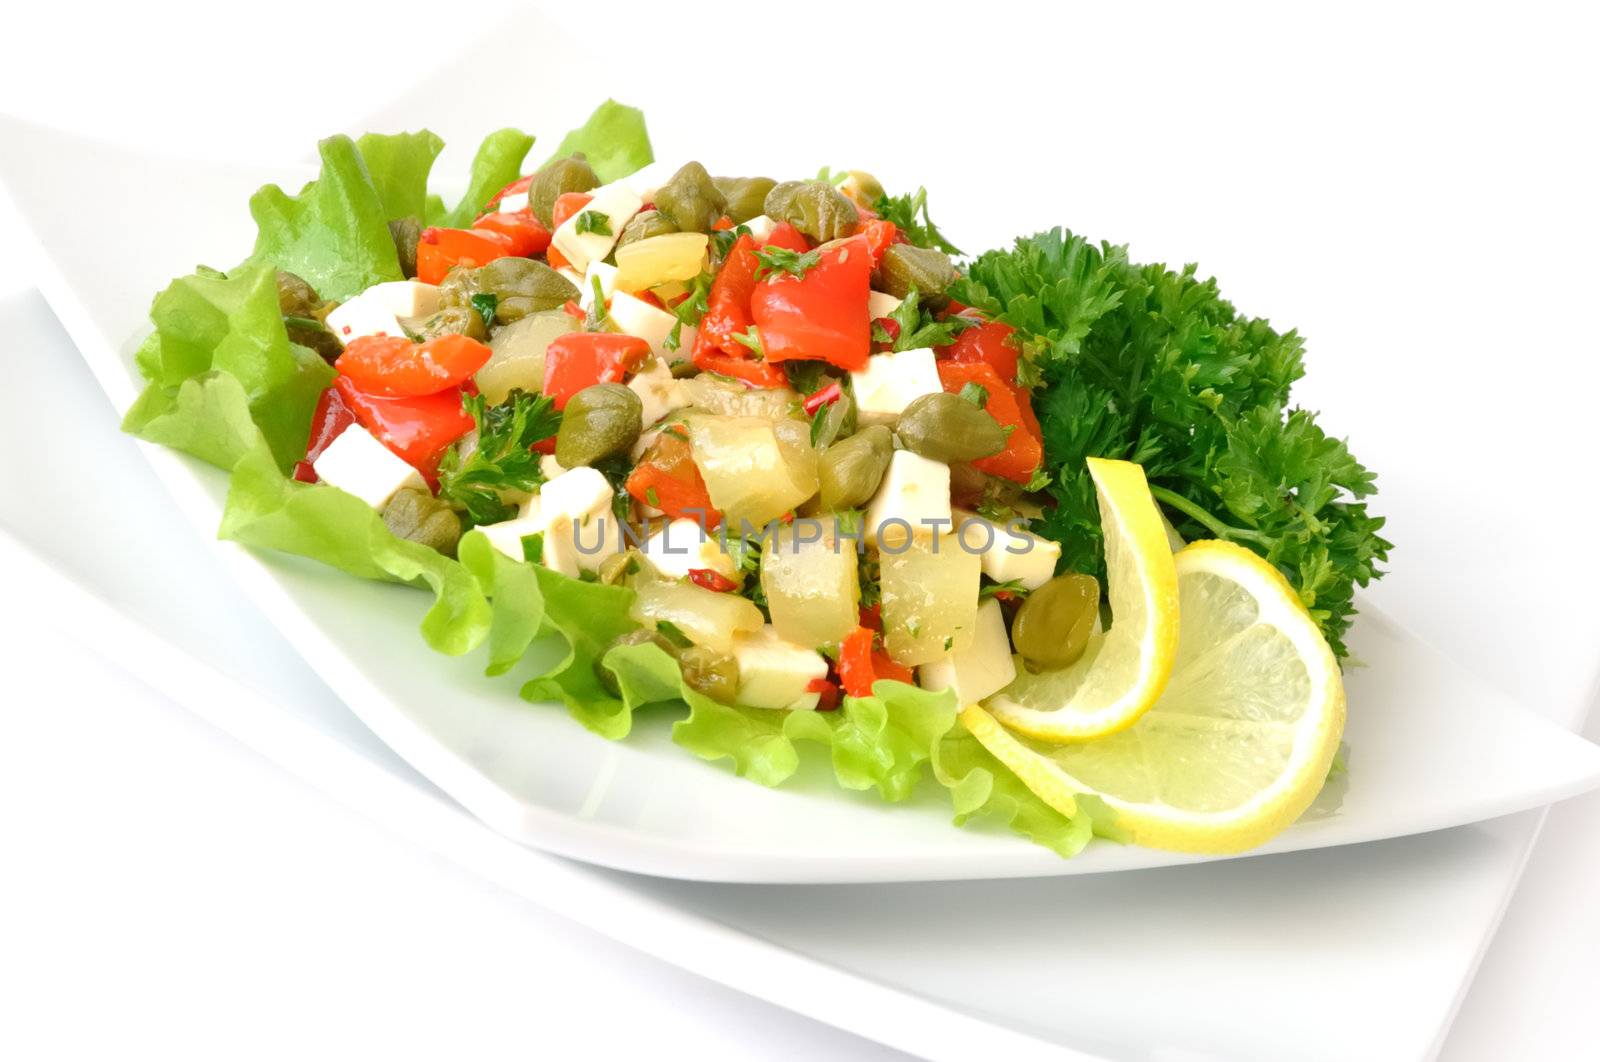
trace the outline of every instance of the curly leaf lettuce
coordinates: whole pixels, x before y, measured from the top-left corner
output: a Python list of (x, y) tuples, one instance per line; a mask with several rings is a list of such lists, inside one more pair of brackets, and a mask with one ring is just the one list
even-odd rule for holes
[(534, 142), (534, 137), (514, 128), (507, 127), (490, 134), (481, 144), (474, 158), (467, 190), (456, 206), (443, 216), (430, 219), (430, 223), (448, 227), (468, 227), (474, 221), (492, 196), (520, 176), (523, 163)]
[[(259, 229), (251, 260), (271, 263), (306, 280), (324, 298), (344, 300), (375, 284), (403, 279), (385, 204), (355, 142), (342, 134), (319, 142), (320, 175), (292, 197), (276, 185), (265, 185), (251, 198), (250, 209)], [(398, 183), (385, 173), (386, 185)]]
[(568, 133), (558, 146), (552, 158), (559, 158), (582, 152), (601, 183), (606, 183), (628, 176), (653, 161), (653, 154), (642, 111), (608, 99), (594, 111), (584, 125)]
[[(246, 263), (228, 275), (209, 269), (175, 281), (155, 298), (150, 312), (157, 330), (140, 350), (139, 365), (150, 384), (127, 413), (122, 427), (133, 434), (183, 450), (226, 469), (244, 452), (244, 424), (230, 418), (246, 417), (260, 432), (280, 469), (287, 469), (302, 455), (318, 396), (332, 382), (333, 372), (314, 352), (289, 342), (279, 309), (274, 268), (264, 263)], [(244, 400), (243, 413), (233, 402), (223, 401), (218, 374), (231, 378)]]
[(386, 221), (407, 217), (423, 218), (426, 214), (427, 184), (432, 167), (444, 145), (444, 141), (430, 130), (394, 134), (364, 134), (355, 142), (382, 205)]

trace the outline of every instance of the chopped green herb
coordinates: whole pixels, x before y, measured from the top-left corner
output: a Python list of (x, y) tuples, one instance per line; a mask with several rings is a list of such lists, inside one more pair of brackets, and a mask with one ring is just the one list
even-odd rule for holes
[(439, 468), (439, 497), (464, 510), (473, 525), (502, 522), (515, 514), (517, 508), (502, 500), (501, 491), (530, 492), (543, 481), (538, 454), (531, 449), (534, 444), (557, 433), (562, 414), (554, 408), (552, 399), (515, 390), (502, 402), (490, 408), (482, 395), (463, 395), (462, 408), (472, 417), (476, 430), (476, 443), (465, 456), (459, 442), (445, 453)]
[(755, 279), (759, 281), (772, 274), (781, 272), (795, 277), (802, 277), (811, 269), (819, 265), (821, 254), (820, 249), (808, 251), (803, 253), (776, 246), (768, 246), (758, 250), (756, 254), (759, 264), (755, 273)]
[(613, 235), (609, 216), (602, 212), (591, 210), (584, 210), (578, 214), (575, 223), (575, 231), (579, 234), (594, 234), (606, 236)]
[(470, 303), (486, 326), (492, 326), (498, 304), (498, 296), (492, 292), (480, 292), (470, 296)]
[(943, 642), (943, 648), (945, 652), (949, 652), (953, 647), (953, 637), (947, 636)]
[(740, 236), (749, 234), (750, 230), (748, 226), (742, 223), (730, 229), (714, 231), (710, 234), (710, 247), (713, 260), (719, 262), (725, 259)]
[(665, 620), (657, 620), (655, 629), (679, 648), (686, 648), (694, 643), (672, 622)]
[(981, 409), (986, 406), (989, 396), (987, 388), (975, 382), (968, 381), (958, 393), (960, 398), (969, 402)]
[(521, 543), (524, 560), (530, 563), (537, 564), (542, 563), (544, 550), (544, 534), (540, 532), (521, 537)]
[(751, 325), (745, 333), (734, 335), (733, 339), (751, 351), (755, 360), (764, 360), (764, 349), (759, 331), (755, 325)]
[(650, 486), (646, 491), (646, 502), (654, 508), (661, 509), (660, 500), (656, 488)]
[(595, 274), (590, 280), (592, 297), (590, 307), (585, 318), (584, 327), (586, 331), (598, 331), (607, 329), (609, 322), (608, 304), (600, 276)]
[(880, 196), (874, 204), (874, 211), (882, 218), (893, 223), (908, 241), (918, 246), (936, 248), (954, 256), (959, 256), (964, 253), (947, 240), (929, 218), (926, 189), (920, 187), (915, 194), (903, 196)]
[(949, 346), (960, 333), (977, 325), (973, 319), (955, 313), (940, 321), (934, 319), (921, 308), (919, 291), (913, 286), (903, 301), (889, 316), (899, 328), (898, 335), (891, 338), (888, 330), (874, 322), (874, 336), (882, 335), (881, 342), (892, 342), (894, 351), (932, 347)]
[(1004, 593), (1020, 596), (1026, 596), (1030, 591), (1018, 580), (1009, 580), (1004, 582), (989, 583), (981, 587), (979, 595), (980, 600), (986, 599)]

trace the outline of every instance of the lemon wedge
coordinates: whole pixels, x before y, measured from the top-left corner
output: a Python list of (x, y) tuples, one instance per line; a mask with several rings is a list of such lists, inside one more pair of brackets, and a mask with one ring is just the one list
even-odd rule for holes
[(1173, 666), (1179, 638), (1179, 603), (1173, 555), (1163, 519), (1151, 495), (1141, 466), (1130, 462), (1090, 458), (1087, 465), (1096, 487), (1104, 537), (1109, 601), (1114, 619), (1110, 630), (1093, 638), (1081, 659), (1065, 668), (1033, 674), (1021, 669), (1012, 684), (987, 701), (989, 710), (1006, 725), (1040, 740), (1059, 742), (1078, 741), (1111, 733), (1132, 725), (1159, 698)]
[(1183, 625), (1174, 668), (1161, 699), (1128, 730), (1074, 745), (1051, 745), (1014, 735), (980, 707), (968, 707), (960, 717), (969, 730), (1041, 798), (1065, 814), (1076, 813), (1076, 795), (1098, 795), (1135, 844), (1215, 855), (1240, 851), (1267, 841), (1299, 817), (1320, 791), (1340, 742), (1345, 720), (1345, 698), (1337, 662), (1317, 626), (1279, 572), (1255, 554), (1230, 542), (1198, 541), (1175, 556)]

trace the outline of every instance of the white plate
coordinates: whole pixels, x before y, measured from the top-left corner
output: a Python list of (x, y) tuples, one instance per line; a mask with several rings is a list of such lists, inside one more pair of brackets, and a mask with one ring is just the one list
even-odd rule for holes
[[(0, 332), (29, 352), (0, 396), (0, 443), (15, 452), (65, 418), (84, 425), (72, 448), (46, 448), (18, 469), (0, 498), (0, 522), (49, 559), (56, 573), (11, 550), (0, 533), (0, 558), (14, 600), (30, 601), (29, 615), (109, 658), (246, 744), (381, 825), (529, 899), (642, 950), (784, 1006), (930, 1058), (967, 1059), (978, 1056), (1079, 1058), (1073, 1047), (1111, 1058), (1195, 1058), (1416, 1060), (1429, 1051), (1488, 937), (1543, 814), (1536, 811), (1418, 838), (1201, 868), (1056, 882), (1008, 881), (830, 887), (716, 886), (621, 874), (558, 859), (495, 836), (430, 786), (363, 726), (240, 593), (179, 512), (149, 501), (161, 488), (131, 439), (116, 432), (107, 403), (40, 299), (0, 300)], [(119, 532), (120, 552), (106, 550), (94, 520), (103, 511), (140, 513)], [(73, 772), (81, 719), (65, 721), (58, 770)], [(1217, 1022), (1244, 996), (1271, 1022)], [(116, 613), (61, 581), (65, 577), (115, 605)], [(479, 970), (449, 973), (468, 994)], [(1151, 992), (1152, 971), (1181, 990)], [(1306, 1027), (1321, 1028), (1313, 1046), (1299, 1034)]]
[[(672, 877), (733, 881), (814, 882), (976, 878), (1076, 874), (1195, 861), (1163, 852), (1098, 844), (1069, 862), (1006, 834), (952, 829), (943, 795), (930, 786), (912, 806), (892, 807), (835, 791), (826, 780), (804, 774), (784, 790), (768, 791), (685, 755), (667, 741), (665, 718), (645, 719), (627, 743), (609, 743), (584, 731), (558, 710), (530, 707), (515, 697), (519, 676), (483, 679), (477, 659), (451, 660), (428, 653), (415, 635), (424, 600), (405, 588), (358, 582), (294, 558), (259, 554), (221, 543), (228, 566), (254, 601), (361, 718), (407, 761), (495, 829), (526, 843), (609, 866)], [(148, 156), (13, 122), (0, 129), (0, 174), (45, 250), (44, 291), (109, 396), (124, 409), (138, 388), (130, 356), (147, 327), (143, 317), (153, 291), (199, 262), (228, 265), (252, 243), (245, 199), (265, 179), (290, 184), (306, 174), (285, 166), (254, 170)], [(1337, 814), (1303, 820), (1259, 853), (1322, 847), (1428, 831), (1545, 804), (1600, 782), (1600, 752), (1477, 680), (1369, 606), (1351, 641), (1366, 666), (1348, 673), (1353, 782)], [(151, 446), (147, 454), (187, 517), (209, 533), (219, 521), (224, 482), (219, 472)], [(657, 139), (663, 157), (693, 147), (673, 144), (670, 133)], [(108, 228), (106, 214), (135, 220)]]

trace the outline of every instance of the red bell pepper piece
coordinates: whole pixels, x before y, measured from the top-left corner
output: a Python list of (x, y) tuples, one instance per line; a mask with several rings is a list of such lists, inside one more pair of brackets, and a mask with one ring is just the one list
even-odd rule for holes
[(958, 394), (968, 383), (977, 384), (988, 393), (984, 408), (1003, 426), (1012, 426), (1005, 449), (998, 453), (972, 462), (981, 471), (1024, 484), (1030, 481), (1042, 458), (1042, 448), (1039, 437), (1028, 429), (1013, 388), (1003, 380), (993, 366), (983, 362), (963, 363), (945, 360), (936, 364), (945, 391)]
[(365, 394), (384, 397), (402, 397), (428, 395), (464, 384), (488, 362), (492, 352), (487, 345), (464, 335), (446, 334), (420, 344), (403, 337), (363, 336), (350, 343), (335, 362), (335, 368)]
[(886, 250), (896, 242), (900, 236), (898, 228), (894, 223), (874, 218), (863, 222), (860, 233), (867, 240), (872, 256), (873, 268), (877, 269)]
[(483, 215), (474, 222), (473, 229), (495, 232), (505, 236), (512, 240), (514, 256), (531, 257), (545, 252), (550, 245), (551, 233), (528, 208), (520, 211), (507, 213), (495, 212)]
[(493, 195), (486, 205), (486, 210), (492, 211), (506, 196), (528, 192), (535, 175), (530, 174), (519, 178), (511, 182)]
[(838, 401), (843, 394), (839, 381), (833, 381), (816, 392), (806, 397), (802, 402), (803, 411), (808, 415), (814, 415), (820, 408)]
[(690, 569), (688, 577), (692, 584), (714, 592), (723, 593), (730, 592), (738, 589), (739, 584), (731, 579), (712, 569), (702, 568)]
[(866, 311), (872, 267), (869, 245), (864, 237), (854, 237), (825, 251), (817, 264), (798, 277), (782, 272), (769, 275), (757, 285), (751, 299), (751, 314), (762, 338), (766, 359), (772, 363), (798, 359), (823, 361), (851, 371), (865, 369), (871, 349), (870, 322)]
[(693, 363), (699, 370), (718, 374), (739, 380), (753, 387), (768, 388), (786, 387), (789, 379), (780, 367), (769, 362), (759, 361), (749, 355), (732, 355), (714, 351), (702, 354), (700, 346), (697, 341)]
[(615, 333), (577, 332), (560, 335), (546, 347), (543, 393), (553, 399), (556, 408), (563, 410), (571, 397), (587, 387), (603, 382), (621, 382), (651, 355), (649, 342), (641, 338)]
[[(563, 193), (556, 198), (552, 207), (551, 235), (592, 200), (593, 196), (586, 193)], [(570, 267), (570, 263), (560, 251), (552, 246), (546, 250), (547, 263), (553, 268), (561, 268)]]
[(310, 461), (302, 460), (295, 463), (292, 472), (292, 478), (296, 481), (311, 484), (321, 481)]
[(877, 632), (866, 626), (860, 626), (847, 635), (841, 644), (837, 666), (840, 682), (847, 694), (854, 697), (871, 696), (873, 682), (882, 679), (911, 683), (914, 677), (911, 669), (896, 663), (877, 646)]
[(668, 427), (660, 433), (625, 481), (628, 494), (641, 503), (660, 510), (673, 519), (693, 519), (709, 531), (721, 523), (721, 515), (712, 505), (704, 480), (693, 460), (689, 442), (678, 428)]
[(814, 692), (819, 694), (819, 699), (816, 710), (821, 711), (831, 711), (837, 709), (840, 699), (840, 686), (827, 678), (818, 678), (810, 681), (806, 687), (806, 692)]
[(792, 223), (785, 221), (777, 224), (761, 246), (768, 247), (780, 247), (799, 253), (807, 252), (810, 248), (810, 241)]
[(719, 352), (747, 358), (751, 353), (748, 348), (736, 341), (733, 337), (746, 334), (752, 322), (750, 311), (750, 297), (756, 286), (755, 273), (759, 265), (756, 255), (757, 244), (751, 236), (743, 234), (733, 243), (707, 294), (707, 309), (699, 324), (695, 350), (695, 363), (698, 367), (701, 353)]
[(960, 363), (984, 363), (993, 367), (1007, 385), (1016, 384), (1018, 363), (1021, 351), (1014, 338), (1015, 329), (1010, 325), (996, 321), (985, 321), (962, 331), (950, 345), (939, 349), (938, 356)]
[(355, 421), (355, 417), (336, 388), (328, 387), (320, 396), (313, 415), (307, 446), (306, 462), (314, 462), (343, 430)]
[(473, 418), (463, 409), (460, 388), (452, 388), (425, 396), (399, 397), (380, 397), (362, 393), (348, 377), (340, 375), (334, 382), (340, 396), (358, 422), (394, 453), (416, 468), (432, 486), (436, 486), (439, 461), (449, 446), (474, 427)]
[(482, 230), (428, 228), (423, 230), (417, 246), (417, 279), (425, 283), (439, 284), (454, 266), (478, 267), (497, 259), (514, 255), (513, 242), (510, 237), (494, 232)]

